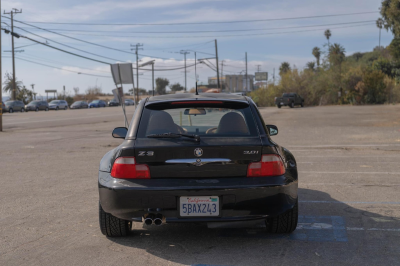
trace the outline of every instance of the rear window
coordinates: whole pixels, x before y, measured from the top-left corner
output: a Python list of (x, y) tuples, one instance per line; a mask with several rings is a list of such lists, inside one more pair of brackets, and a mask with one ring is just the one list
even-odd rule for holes
[(228, 106), (217, 106), (214, 104), (210, 106), (197, 106), (189, 103), (183, 107), (171, 105), (164, 105), (160, 107), (150, 105), (144, 108), (138, 131), (137, 138), (146, 138), (146, 136), (153, 134), (173, 133), (184, 134), (194, 134), (206, 137), (239, 137), (258, 136), (258, 132), (249, 106), (245, 106), (241, 105), (236, 107), (232, 105)]

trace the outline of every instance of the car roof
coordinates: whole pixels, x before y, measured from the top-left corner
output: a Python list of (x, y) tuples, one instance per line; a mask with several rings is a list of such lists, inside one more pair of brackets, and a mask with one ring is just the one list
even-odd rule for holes
[(248, 102), (245, 96), (231, 94), (221, 93), (202, 93), (198, 95), (195, 95), (195, 93), (181, 93), (177, 94), (172, 94), (157, 96), (152, 96), (148, 98), (148, 103), (165, 102), (175, 101), (196, 100), (217, 100), (238, 101), (248, 103)]

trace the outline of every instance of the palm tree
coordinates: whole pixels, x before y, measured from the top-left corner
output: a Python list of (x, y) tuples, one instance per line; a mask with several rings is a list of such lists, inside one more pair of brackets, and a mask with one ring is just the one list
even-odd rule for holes
[(339, 44), (336, 43), (329, 47), (329, 61), (334, 65), (340, 65), (345, 59), (345, 48)]
[(376, 24), (379, 29), (379, 49), (381, 46), (381, 30), (383, 27), (384, 22), (382, 18), (379, 18), (376, 22)]
[[(5, 74), (5, 78), (3, 84), (3, 91), (7, 93), (8, 91), (8, 93), (12, 94), (13, 90), (13, 75), (10, 73), (6, 72)], [(16, 88), (16, 95), (19, 93), (22, 88), (23, 84), (22, 82), (17, 80), (17, 77), (15, 82)]]
[(338, 75), (336, 79), (339, 83), (338, 82), (338, 86), (340, 93), (340, 97), (344, 94), (342, 93), (341, 78), (341, 67), (342, 63), (345, 59), (345, 48), (339, 44), (336, 43), (329, 47), (329, 58), (330, 64), (338, 69)]
[(280, 67), (279, 69), (279, 73), (281, 77), (282, 75), (283, 74), (289, 72), (291, 69), (290, 64), (287, 62), (283, 62)]
[(331, 35), (332, 35), (330, 30), (328, 28), (324, 33), (324, 34), (328, 41), (328, 47), (330, 47), (329, 38), (330, 40)]
[(306, 65), (307, 69), (310, 70), (314, 71), (315, 69), (315, 62), (311, 61), (312, 62), (308, 62)]
[(320, 61), (321, 51), (319, 47), (314, 47), (312, 51), (312, 54), (315, 56), (318, 68), (320, 65)]

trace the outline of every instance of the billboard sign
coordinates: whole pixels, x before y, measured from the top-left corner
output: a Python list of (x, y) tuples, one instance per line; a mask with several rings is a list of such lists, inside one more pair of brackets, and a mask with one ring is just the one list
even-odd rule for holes
[(255, 81), (264, 81), (268, 80), (268, 72), (256, 72), (255, 75)]

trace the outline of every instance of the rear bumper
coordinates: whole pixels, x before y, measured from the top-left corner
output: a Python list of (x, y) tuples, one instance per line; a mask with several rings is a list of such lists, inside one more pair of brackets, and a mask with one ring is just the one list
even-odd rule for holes
[[(136, 221), (142, 221), (142, 217), (148, 213), (160, 213), (166, 218), (166, 222), (216, 222), (239, 221), (263, 219), (269, 216), (275, 216), (285, 212), (293, 207), (297, 200), (298, 183), (296, 179), (286, 176), (251, 178), (231, 178), (209, 179), (175, 179), (131, 180), (115, 179), (105, 172), (99, 172), (99, 190), (100, 202), (104, 210), (121, 219)], [(180, 196), (218, 196), (220, 200), (220, 217), (180, 217), (179, 210), (179, 200)]]

